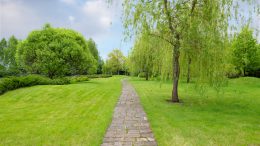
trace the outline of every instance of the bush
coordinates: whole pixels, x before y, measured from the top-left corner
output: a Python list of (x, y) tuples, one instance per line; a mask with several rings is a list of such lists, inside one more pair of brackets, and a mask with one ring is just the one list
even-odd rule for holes
[(112, 77), (112, 75), (102, 74), (95, 74), (93, 75), (86, 75), (90, 78), (107, 78)]
[(51, 79), (43, 76), (37, 75), (30, 75), (26, 76), (22, 76), (20, 77), (12, 76), (4, 78), (3, 77), (0, 81), (0, 94), (2, 94), (10, 90), (18, 89), (19, 88), (32, 86), (37, 85), (60, 85), (69, 84), (70, 82), (70, 80), (66, 78)]
[(71, 83), (70, 79), (66, 78), (55, 78), (57, 79), (52, 79), (52, 83), (50, 84), (55, 85), (61, 85), (70, 84)]
[(68, 78), (67, 79), (72, 83), (80, 82), (84, 81), (88, 81), (89, 80), (88, 76), (84, 75), (79, 75), (81, 76), (72, 76)]
[(141, 78), (145, 78), (146, 76), (145, 72), (142, 72), (138, 74), (138, 77)]
[(17, 75), (21, 73), (17, 70), (0, 70), (0, 77), (12, 76), (16, 76)]

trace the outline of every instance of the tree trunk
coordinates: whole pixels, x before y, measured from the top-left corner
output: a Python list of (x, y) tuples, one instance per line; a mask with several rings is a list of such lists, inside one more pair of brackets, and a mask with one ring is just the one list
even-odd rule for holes
[(178, 85), (180, 70), (179, 57), (180, 53), (179, 50), (180, 44), (180, 40), (179, 35), (176, 35), (176, 44), (174, 45), (173, 58), (173, 83), (172, 98), (172, 102), (179, 102), (178, 89)]
[(149, 78), (149, 73), (147, 71), (146, 73), (145, 77), (146, 75), (146, 80), (150, 79)]
[(188, 57), (188, 64), (187, 77), (187, 83), (191, 82), (190, 81), (190, 69), (191, 59), (192, 58)]

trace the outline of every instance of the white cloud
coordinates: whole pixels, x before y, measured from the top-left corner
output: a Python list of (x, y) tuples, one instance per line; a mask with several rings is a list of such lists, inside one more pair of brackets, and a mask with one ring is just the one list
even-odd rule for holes
[(71, 16), (68, 17), (68, 18), (71, 23), (73, 23), (75, 19), (75, 17)]
[(102, 28), (100, 29), (106, 30), (110, 27), (113, 20), (113, 14), (112, 9), (107, 6), (109, 6), (107, 2), (104, 0), (88, 0), (90, 1), (86, 1), (82, 8), (82, 10), (87, 18), (92, 21), (88, 23), (94, 23), (98, 26)]
[(3, 1), (2, 3), (1, 1), (0, 12), (0, 26), (1, 32), (0, 37), (15, 35), (18, 35), (18, 37), (22, 37), (26, 36), (31, 29), (36, 25), (39, 18), (36, 16), (34, 11), (30, 9), (23, 5), (23, 3), (19, 1)]

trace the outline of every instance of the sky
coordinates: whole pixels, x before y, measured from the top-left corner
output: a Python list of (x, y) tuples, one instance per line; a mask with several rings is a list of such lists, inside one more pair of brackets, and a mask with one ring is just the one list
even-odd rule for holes
[(19, 39), (25, 39), (31, 31), (37, 29), (41, 29), (45, 23), (50, 23), (54, 27), (62, 27), (74, 29), (84, 35), (86, 39), (91, 38), (95, 41), (98, 47), (99, 52), (102, 58), (106, 59), (109, 52), (116, 48), (121, 49), (126, 56), (131, 47), (133, 43), (133, 41), (124, 42), (123, 28), (121, 19), (122, 13), (122, 0), (117, 0), (112, 3), (107, 3), (107, 0), (0, 0), (0, 38), (8, 38), (13, 35)]
[[(133, 44), (133, 40), (127, 42), (123, 41), (124, 37), (123, 32), (123, 28), (121, 19), (122, 13), (122, 0), (113, 0), (112, 4), (107, 3), (107, 0), (0, 0), (0, 38), (8, 38), (12, 35), (16, 36), (19, 39), (25, 39), (32, 30), (41, 29), (45, 23), (50, 23), (54, 27), (64, 27), (73, 29), (83, 34), (86, 39), (91, 38), (96, 42), (100, 54), (103, 59), (107, 59), (107, 54), (116, 48), (119, 48), (126, 56)], [(253, 14), (252, 27), (259, 30), (260, 26), (260, 14)], [(241, 10), (247, 17), (248, 11), (252, 7), (248, 7), (245, 3), (240, 2)], [(257, 38), (260, 43), (260, 34)], [(238, 22), (232, 21), (235, 25)], [(259, 2), (260, 4), (260, 0), (255, 0)]]

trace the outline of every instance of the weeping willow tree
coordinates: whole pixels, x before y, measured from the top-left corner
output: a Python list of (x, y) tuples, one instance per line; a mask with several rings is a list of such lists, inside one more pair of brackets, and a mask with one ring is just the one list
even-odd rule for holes
[[(147, 37), (156, 37), (162, 41), (167, 42), (171, 47), (172, 52), (171, 56), (172, 60), (171, 66), (166, 67), (172, 69), (173, 88), (172, 93), (172, 102), (179, 102), (178, 90), (178, 86), (181, 70), (187, 70), (187, 80), (189, 83), (191, 71), (191, 62), (194, 69), (192, 72), (196, 77), (197, 81), (203, 84), (208, 82), (212, 86), (216, 87), (220, 86), (224, 78), (224, 72), (222, 69), (224, 65), (223, 57), (225, 53), (225, 49), (228, 43), (228, 28), (231, 15), (231, 10), (235, 9), (233, 0), (124, 0), (123, 7), (124, 5), (124, 17), (123, 17), (126, 36), (139, 35), (147, 35)], [(166, 69), (160, 69), (161, 71)], [(162, 47), (162, 49), (167, 47)]]
[(171, 71), (168, 67), (167, 71), (162, 69), (167, 69), (166, 64), (172, 63), (168, 61), (170, 57), (165, 57), (170, 53), (166, 51), (172, 51), (169, 49), (167, 50), (166, 46), (167, 44), (156, 37), (152, 37), (148, 35), (144, 34), (142, 34), (136, 38), (134, 46), (129, 55), (130, 63), (130, 71), (131, 73), (136, 75), (142, 73), (143, 73), (147, 81), (150, 77), (154, 77), (159, 76), (163, 73), (167, 74), (168, 77), (169, 75), (169, 71)]

